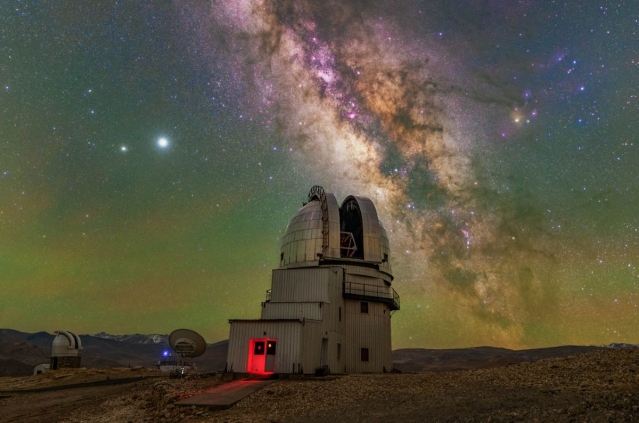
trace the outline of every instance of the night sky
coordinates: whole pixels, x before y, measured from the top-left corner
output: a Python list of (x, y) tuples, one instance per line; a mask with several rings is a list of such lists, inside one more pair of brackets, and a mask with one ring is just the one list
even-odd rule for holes
[(639, 1), (432, 0), (428, 1), (115, 1), (0, 1), (0, 327), (29, 331), (71, 330), (76, 333), (167, 333), (182, 326), (197, 330), (211, 343), (228, 337), (228, 318), (257, 318), (278, 261), (280, 237), (313, 185), (320, 185), (341, 200), (351, 194), (370, 196), (390, 237), (395, 283), (403, 308), (393, 315), (393, 347), (443, 348), (488, 345), (516, 348), (639, 341)]

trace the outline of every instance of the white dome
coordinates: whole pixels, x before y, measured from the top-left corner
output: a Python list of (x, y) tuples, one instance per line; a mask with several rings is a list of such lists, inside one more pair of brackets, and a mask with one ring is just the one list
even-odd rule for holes
[(56, 331), (56, 336), (53, 341), (51, 357), (58, 357), (79, 356), (79, 350), (82, 348), (81, 343), (79, 336), (67, 331)]
[(314, 186), (309, 193), (308, 200), (295, 214), (290, 221), (283, 236), (280, 251), (280, 268), (318, 266), (327, 262), (343, 261), (353, 265), (375, 265), (382, 271), (391, 275), (389, 243), (386, 232), (378, 218), (375, 206), (369, 198), (358, 196), (348, 196), (339, 207), (334, 194), (324, 192), (322, 187)]

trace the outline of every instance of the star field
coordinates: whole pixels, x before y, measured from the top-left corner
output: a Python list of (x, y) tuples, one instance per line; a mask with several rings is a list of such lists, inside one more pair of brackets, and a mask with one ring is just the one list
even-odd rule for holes
[(386, 1), (328, 2), (239, 0), (234, 2), (178, 1), (159, 4), (117, 1), (78, 1), (72, 5), (14, 0), (0, 6), (0, 326), (28, 331), (68, 329), (77, 333), (167, 333), (180, 326), (196, 329), (211, 343), (228, 337), (228, 318), (256, 318), (278, 258), (280, 235), (312, 185), (321, 185), (341, 199), (352, 193), (371, 197), (390, 236), (396, 290), (401, 294), (402, 309), (393, 316), (393, 348), (489, 345), (519, 348), (566, 344), (636, 343), (639, 335), (639, 138), (636, 123), (639, 113), (639, 6), (634, 2)]

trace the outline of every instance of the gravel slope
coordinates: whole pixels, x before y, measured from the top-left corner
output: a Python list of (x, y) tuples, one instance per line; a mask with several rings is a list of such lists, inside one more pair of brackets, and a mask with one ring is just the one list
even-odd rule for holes
[(334, 378), (276, 382), (240, 402), (229, 410), (219, 411), (174, 407), (174, 402), (222, 382), (214, 377), (190, 380), (152, 379), (127, 385), (17, 395), (0, 399), (0, 408), (11, 421), (116, 422), (171, 422), (184, 421), (213, 422), (423, 422), (508, 422), (512, 421), (567, 422), (609, 422), (639, 421), (639, 349), (608, 349), (579, 355), (495, 368), (438, 373), (400, 374), (361, 374)]

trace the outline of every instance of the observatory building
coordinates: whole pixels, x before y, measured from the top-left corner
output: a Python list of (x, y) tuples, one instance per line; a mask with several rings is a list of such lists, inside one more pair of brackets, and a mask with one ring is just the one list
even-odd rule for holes
[(374, 205), (368, 197), (348, 196), (339, 207), (336, 196), (315, 185), (308, 194), (308, 201), (295, 214), (288, 224), (281, 242), (279, 268), (273, 270), (271, 288), (266, 293), (266, 300), (262, 303), (261, 320), (230, 320), (230, 331), (226, 370), (232, 372), (266, 374), (298, 373), (302, 374), (327, 373), (389, 372), (392, 368), (391, 347), (391, 315), (400, 308), (399, 296), (391, 286), (393, 279), (390, 262), (389, 242)]
[(82, 349), (81, 342), (79, 336), (67, 331), (55, 331), (56, 336), (53, 341), (50, 365), (50, 370), (55, 370), (61, 368), (80, 368), (81, 358), (79, 355), (79, 350)]

